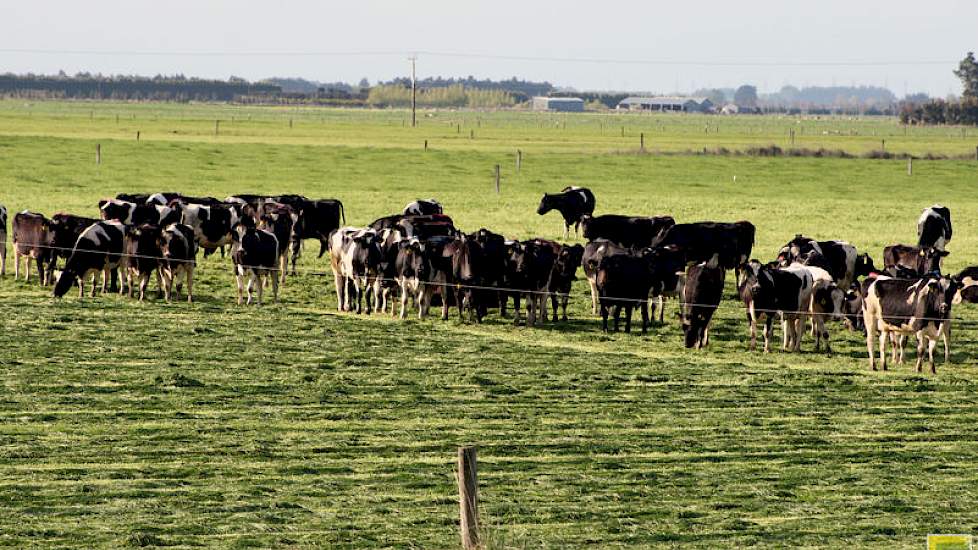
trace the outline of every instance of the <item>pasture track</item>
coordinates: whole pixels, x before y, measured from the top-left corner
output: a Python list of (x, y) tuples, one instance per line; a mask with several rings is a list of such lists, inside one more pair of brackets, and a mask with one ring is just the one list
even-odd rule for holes
[[(733, 296), (732, 273), (706, 351), (684, 350), (675, 301), (667, 301), (666, 324), (653, 323), (648, 336), (601, 333), (581, 271), (571, 293), (570, 321), (526, 329), (492, 312), (482, 325), (437, 320), (337, 313), (328, 261), (309, 240), (300, 261), (301, 274), (286, 281), (279, 305), (236, 307), (230, 259), (199, 258), (194, 304), (161, 302), (153, 289), (145, 304), (114, 295), (56, 300), (35, 282), (0, 280), (0, 547), (458, 547), (458, 502), (453, 470), (457, 446), (478, 445), (483, 529), (489, 548), (607, 546), (660, 547), (922, 547), (928, 533), (978, 533), (978, 309), (968, 303), (953, 308), (952, 363), (920, 376), (910, 363), (871, 373), (863, 337), (832, 322), (833, 355), (816, 354), (807, 333), (800, 354), (750, 353), (744, 312)], [(350, 225), (363, 225), (418, 198), (436, 196), (463, 231), (486, 227), (510, 237), (562, 239), (560, 216), (534, 214), (542, 193), (585, 184), (597, 195), (597, 213), (670, 214), (679, 222), (748, 219), (758, 227), (753, 256), (766, 262), (795, 234), (848, 240), (880, 263), (884, 245), (912, 241), (919, 210), (938, 201), (950, 207), (956, 225), (945, 272), (978, 264), (978, 161), (917, 159), (910, 177), (904, 160), (687, 155), (686, 150), (782, 145), (788, 120), (772, 117), (539, 116), (527, 113), (431, 113), (415, 129), (400, 126), (406, 112), (183, 105), (0, 101), (0, 202), (9, 209), (96, 215), (96, 201), (120, 192), (173, 191), (222, 197), (236, 193), (293, 193), (342, 199)], [(974, 153), (978, 131), (958, 128), (902, 129), (892, 119), (824, 120), (800, 122), (815, 134), (796, 137), (800, 146), (866, 153), (886, 134), (887, 151), (958, 156)], [(639, 132), (645, 132), (646, 149), (670, 155), (634, 155)], [(502, 166), (502, 193), (494, 191), (493, 166)], [(515, 172), (515, 150), (524, 151), (522, 170)], [(95, 143), (101, 144), (102, 164), (95, 165)]]

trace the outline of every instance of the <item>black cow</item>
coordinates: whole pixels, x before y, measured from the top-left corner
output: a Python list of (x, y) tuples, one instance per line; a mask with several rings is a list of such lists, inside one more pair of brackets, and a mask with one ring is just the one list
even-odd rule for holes
[(482, 275), (485, 262), (484, 252), (481, 245), (473, 234), (455, 240), (446, 247), (446, 254), (451, 254), (452, 268), (452, 278), (455, 285), (455, 298), (459, 313), (459, 318), (464, 321), (464, 311), (468, 309), (470, 318), (480, 323), (485, 312), (485, 306), (478, 301), (483, 294), (479, 292), (485, 285)]
[(400, 214), (395, 214), (393, 215), (387, 216), (374, 220), (370, 225), (369, 223), (368, 228), (379, 231), (396, 228), (399, 222), (407, 216)]
[(6, 272), (6, 260), (7, 254), (6, 250), (7, 232), (7, 208), (0, 203), (0, 277), (5, 276)]
[(421, 315), (420, 305), (423, 299), (424, 284), (428, 277), (428, 264), (425, 260), (423, 243), (417, 239), (408, 239), (397, 242), (396, 257), (393, 270), (399, 287), (400, 297), (400, 319), (406, 318), (407, 310), (407, 303), (409, 299), (413, 301), (419, 312), (419, 319)]
[(721, 301), (724, 283), (725, 271), (718, 266), (718, 261), (714, 259), (709, 262), (694, 265), (690, 267), (687, 273), (683, 294), (683, 326), (685, 347), (701, 349), (707, 345), (709, 340), (709, 325), (712, 318)]
[[(159, 269), (162, 279), (162, 285), (165, 299), (169, 302), (172, 297), (173, 282), (181, 276), (185, 276), (187, 288), (187, 302), (193, 302), (193, 279), (196, 263), (197, 245), (195, 241), (193, 228), (184, 224), (173, 224), (163, 229), (161, 237), (161, 245), (162, 257), (160, 261)], [(180, 291), (181, 283), (177, 281), (177, 291)]]
[(54, 288), (54, 297), (63, 297), (77, 280), (79, 287), (80, 297), (84, 296), (84, 281), (90, 274), (92, 278), (91, 296), (95, 297), (97, 275), (102, 272), (102, 294), (106, 292), (110, 271), (117, 268), (121, 262), (125, 238), (125, 227), (120, 221), (98, 221), (84, 230), (78, 239)]
[(933, 247), (923, 249), (919, 247), (899, 244), (884, 247), (884, 268), (900, 266), (915, 273), (919, 276), (924, 274), (940, 272), (943, 259), (949, 252)]
[(617, 254), (627, 254), (631, 252), (630, 248), (623, 247), (607, 239), (598, 239), (588, 242), (584, 249), (582, 260), (582, 267), (590, 286), (592, 301), (592, 314), (597, 315), (599, 312), (599, 294), (596, 282), (599, 264), (602, 259), (607, 256)]
[[(120, 263), (120, 270), (122, 274), (122, 284), (120, 288), (120, 294), (124, 287), (128, 287), (128, 297), (133, 298), (134, 288), (138, 281), (139, 289), (139, 301), (143, 301), (150, 277), (154, 271), (158, 272), (162, 250), (161, 244), (162, 232), (158, 226), (147, 224), (137, 226), (125, 226), (124, 234), (123, 257)], [(158, 285), (162, 288), (162, 282)]]
[(36, 263), (39, 281), (43, 285), (47, 284), (45, 273), (45, 263), (51, 255), (52, 235), (50, 228), (50, 220), (41, 214), (25, 211), (15, 214), (11, 227), (14, 252), (15, 270), (15, 280), (19, 278), (21, 258), (26, 258), (25, 265), (25, 281), (29, 281), (30, 267), (30, 261), (33, 257)]
[(404, 216), (417, 216), (443, 214), (443, 207), (435, 198), (430, 198), (428, 199), (419, 199), (406, 205), (403, 211)]
[(858, 254), (856, 247), (845, 241), (833, 240), (820, 241), (801, 235), (796, 235), (793, 239), (784, 245), (779, 251), (778, 260), (783, 267), (795, 262), (798, 262), (819, 267), (828, 271), (840, 288), (848, 288), (858, 277), (868, 275), (876, 270), (871, 258), (865, 254)]
[(811, 272), (803, 266), (789, 266), (782, 269), (752, 261), (744, 265), (744, 277), (738, 288), (739, 293), (746, 306), (751, 335), (750, 350), (755, 350), (758, 320), (765, 317), (764, 336), (764, 351), (769, 353), (773, 319), (778, 315), (782, 316), (783, 340), (783, 351), (799, 351), (802, 332), (802, 321), (809, 314), (814, 282)]
[(552, 319), (555, 323), (558, 318), (558, 301), (561, 309), (561, 321), (568, 321), (567, 308), (572, 284), (576, 277), (577, 270), (581, 265), (583, 259), (584, 247), (578, 244), (573, 245), (562, 245), (557, 254), (547, 287), (550, 297), (553, 315)]
[(671, 216), (643, 217), (608, 214), (595, 217), (586, 214), (580, 219), (584, 238), (589, 241), (600, 239), (606, 239), (624, 247), (649, 247), (668, 230), (675, 225), (675, 220)]
[(423, 241), (424, 245), (422, 253), (426, 266), (425, 270), (427, 276), (424, 281), (421, 302), (419, 306), (419, 317), (423, 318), (427, 316), (435, 295), (439, 295), (442, 303), (442, 320), (447, 320), (453, 294), (450, 290), (451, 285), (454, 284), (454, 267), (452, 261), (452, 247), (458, 238), (452, 236), (437, 235)]
[(942, 205), (936, 204), (923, 210), (917, 224), (918, 248), (936, 248), (943, 251), (946, 245), (952, 238), (952, 228), (950, 210)]
[[(664, 312), (665, 298), (670, 297), (682, 298), (686, 276), (685, 269), (685, 256), (676, 246), (668, 246), (649, 247), (638, 252), (649, 262), (652, 276), (651, 296), (658, 298), (659, 321), (664, 322)], [(681, 317), (684, 311), (680, 308)]]
[(594, 194), (587, 188), (571, 186), (565, 188), (559, 193), (550, 194), (545, 193), (537, 209), (538, 215), (544, 215), (553, 209), (561, 213), (564, 221), (564, 238), (568, 238), (570, 225), (574, 225), (576, 235), (584, 215), (592, 216), (597, 203)]
[[(242, 289), (247, 291), (247, 304), (252, 304), (252, 288), (257, 286), (257, 304), (262, 306), (264, 281), (270, 280), (273, 291), (273, 302), (278, 302), (279, 281), (275, 274), (279, 253), (278, 241), (274, 234), (265, 230), (258, 229), (248, 217), (233, 227), (231, 256), (233, 262), (237, 291), (237, 304), (242, 305)], [(248, 280), (246, 287), (244, 281), (247, 276)]]
[[(527, 318), (526, 323), (528, 327), (536, 326), (538, 319), (547, 321), (546, 297), (549, 293), (548, 284), (559, 252), (561, 247), (557, 242), (541, 239), (522, 241), (523, 249), (522, 265), (517, 266), (519, 274), (518, 280), (523, 284), (519, 287), (527, 304)], [(519, 308), (517, 303), (516, 314), (517, 323), (519, 319)]]
[(481, 267), (481, 278), (486, 288), (482, 289), (476, 289), (477, 301), (481, 308), (496, 307), (504, 307), (507, 296), (506, 291), (497, 291), (492, 288), (502, 288), (505, 284), (507, 257), (506, 241), (504, 237), (485, 228), (482, 228), (474, 234), (476, 240), (482, 249), (484, 261)]
[(309, 239), (319, 240), (320, 246), (318, 257), (322, 257), (328, 248), (330, 234), (342, 225), (346, 223), (344, 207), (341, 201), (334, 199), (300, 200), (301, 197), (286, 195), (275, 196), (277, 201), (291, 206), (298, 216), (294, 226), (292, 241), (292, 273), (296, 273), (296, 263), (300, 255), (302, 241)]
[(945, 363), (950, 359), (949, 340), (951, 307), (958, 288), (958, 283), (950, 277), (928, 275), (920, 279), (910, 280), (879, 278), (869, 285), (865, 294), (863, 312), (870, 366), (876, 371), (874, 348), (879, 334), (879, 357), (882, 368), (886, 370), (886, 344), (891, 335), (915, 335), (917, 339), (917, 354), (916, 371), (921, 372), (925, 343), (928, 351), (928, 360), (932, 373), (936, 373), (934, 350), (938, 339), (944, 339)]
[(636, 254), (607, 254), (599, 262), (596, 278), (602, 321), (602, 329), (607, 332), (609, 311), (613, 307), (614, 331), (618, 332), (621, 310), (625, 309), (625, 332), (630, 332), (632, 312), (635, 307), (640, 307), (642, 318), (642, 335), (647, 332), (649, 318), (648, 305), (649, 294), (652, 286), (652, 278), (648, 260)]
[(725, 269), (738, 269), (750, 256), (754, 242), (755, 234), (755, 226), (746, 220), (732, 223), (712, 222), (702, 222), (678, 224), (671, 227), (653, 242), (652, 246), (676, 246), (683, 254), (687, 264), (692, 264), (710, 261), (714, 256), (718, 257), (719, 267)]
[(51, 217), (49, 228), (51, 233), (52, 248), (47, 269), (47, 281), (54, 281), (54, 273), (59, 259), (67, 260), (71, 253), (75, 244), (83, 231), (100, 220), (91, 218), (62, 213), (58, 213)]
[(259, 227), (273, 233), (276, 237), (278, 244), (278, 252), (279, 256), (278, 265), (280, 283), (284, 285), (288, 269), (289, 259), (288, 253), (293, 235), (295, 222), (295, 215), (293, 209), (289, 206), (281, 203), (267, 202), (262, 205)]

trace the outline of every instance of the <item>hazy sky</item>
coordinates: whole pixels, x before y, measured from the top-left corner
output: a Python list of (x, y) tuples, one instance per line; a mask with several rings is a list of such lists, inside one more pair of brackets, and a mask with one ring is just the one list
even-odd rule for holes
[[(384, 80), (409, 74), (408, 53), (419, 51), (418, 76), (518, 77), (585, 89), (626, 89), (664, 92), (754, 83), (762, 91), (775, 91), (783, 85), (886, 85), (896, 93), (923, 91), (940, 96), (961, 91), (951, 71), (967, 51), (978, 49), (978, 0), (934, 0), (924, 3), (901, 0), (822, 0), (801, 3), (788, 0), (667, 2), (625, 0), (593, 2), (427, 0), (399, 1), (356, 0), (339, 2), (210, 0), (124, 1), (92, 0), (3, 1), (0, 24), (0, 72), (73, 73), (80, 71), (153, 75), (158, 73), (223, 78), (233, 75), (254, 79), (271, 76), (296, 76), (323, 81)], [(479, 54), (553, 59), (527, 60), (443, 56), (434, 53)], [(620, 63), (628, 60), (665, 62), (660, 64)]]

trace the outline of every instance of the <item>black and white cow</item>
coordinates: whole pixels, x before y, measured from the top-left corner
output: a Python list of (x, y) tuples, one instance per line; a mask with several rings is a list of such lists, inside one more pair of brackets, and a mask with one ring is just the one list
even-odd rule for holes
[(618, 332), (621, 310), (625, 310), (625, 333), (630, 332), (633, 309), (637, 307), (641, 310), (642, 320), (642, 335), (647, 332), (649, 318), (648, 301), (652, 285), (652, 279), (648, 260), (636, 254), (627, 253), (625, 254), (608, 254), (599, 261), (596, 278), (602, 321), (602, 329), (607, 333), (609, 312), (613, 308), (614, 331)]
[(556, 257), (547, 287), (550, 297), (553, 315), (552, 319), (555, 323), (558, 318), (558, 302), (561, 309), (561, 321), (568, 321), (567, 308), (572, 284), (576, 277), (577, 269), (581, 266), (584, 252), (584, 247), (579, 244), (573, 245), (562, 245)]
[(0, 204), (0, 277), (5, 276), (6, 272), (6, 263), (7, 253), (6, 249), (7, 233), (7, 219), (8, 213), (6, 207)]
[(425, 282), (428, 278), (428, 265), (424, 256), (424, 247), (422, 242), (415, 238), (400, 240), (397, 244), (397, 250), (394, 268), (395, 277), (399, 286), (400, 298), (400, 318), (405, 319), (407, 314), (408, 300), (412, 301), (418, 309), (420, 319), (421, 315), (420, 306), (422, 302)]
[(917, 228), (918, 242), (917, 246), (921, 248), (936, 248), (943, 251), (947, 243), (951, 240), (952, 234), (952, 228), (950, 210), (946, 207), (938, 204), (932, 206), (924, 209), (918, 221)]
[(859, 255), (855, 246), (845, 241), (833, 240), (820, 241), (801, 235), (797, 235), (781, 248), (778, 255), (778, 261), (783, 266), (798, 262), (823, 268), (829, 272), (834, 280), (840, 288), (849, 288), (858, 277), (868, 275), (876, 270), (871, 258), (865, 254)]
[(218, 249), (231, 244), (234, 239), (235, 227), (243, 220), (234, 208), (228, 205), (218, 204), (209, 206), (197, 204), (171, 203), (176, 211), (181, 214), (180, 222), (193, 228), (196, 240), (200, 248), (204, 249), (204, 257), (208, 256)]
[(707, 345), (709, 340), (709, 325), (714, 314), (720, 303), (722, 297), (725, 277), (725, 270), (720, 267), (718, 257), (710, 261), (691, 266), (687, 271), (683, 294), (683, 308), (682, 323), (685, 347), (701, 349)]
[(54, 288), (54, 297), (63, 297), (77, 280), (79, 287), (79, 296), (84, 297), (84, 281), (90, 274), (92, 278), (91, 294), (94, 298), (96, 291), (96, 282), (100, 272), (102, 276), (102, 293), (106, 293), (110, 272), (119, 267), (122, 257), (125, 238), (125, 225), (118, 221), (100, 221), (86, 228), (78, 238)]
[(137, 194), (121, 193), (116, 196), (115, 199), (122, 201), (138, 204), (152, 204), (164, 206), (169, 204), (173, 200), (182, 198), (181, 194), (173, 192), (160, 192), (149, 194)]
[(99, 202), (100, 217), (104, 220), (116, 220), (128, 225), (138, 226), (148, 224), (163, 226), (179, 222), (181, 215), (179, 211), (169, 206), (154, 204), (140, 204), (114, 199), (108, 199)]
[(596, 205), (596, 198), (589, 188), (572, 186), (563, 188), (560, 193), (549, 194), (545, 193), (537, 209), (538, 215), (544, 215), (552, 210), (557, 210), (562, 215), (564, 223), (564, 238), (568, 238), (570, 225), (574, 225), (576, 235), (584, 215), (592, 216)]
[(978, 266), (970, 266), (953, 276), (958, 288), (953, 303), (958, 304), (963, 302), (968, 303), (978, 303)]
[(899, 266), (915, 273), (919, 276), (924, 274), (940, 272), (944, 257), (948, 256), (949, 252), (934, 247), (928, 248), (923, 248), (901, 244), (884, 247), (884, 268), (890, 268)]
[(668, 230), (675, 225), (675, 220), (669, 216), (648, 217), (630, 216), (608, 214), (594, 217), (587, 215), (582, 216), (581, 223), (584, 238), (589, 241), (600, 239), (606, 239), (624, 247), (649, 247)]
[(128, 296), (132, 299), (136, 284), (139, 286), (139, 301), (143, 301), (145, 297), (145, 292), (152, 274), (156, 271), (159, 283), (159, 266), (162, 255), (161, 240), (161, 229), (157, 226), (149, 224), (144, 224), (139, 226), (125, 226), (123, 250), (123, 257), (120, 263), (121, 279), (120, 294), (124, 288), (128, 288)]
[(44, 285), (48, 282), (45, 275), (45, 263), (51, 255), (52, 235), (50, 228), (50, 220), (41, 214), (25, 210), (14, 215), (11, 227), (15, 266), (15, 280), (19, 278), (21, 258), (25, 258), (25, 281), (29, 281), (30, 267), (30, 260), (34, 259), (36, 263), (40, 284)]
[(438, 214), (433, 215), (417, 216), (404, 216), (397, 222), (394, 228), (401, 233), (404, 238), (418, 238), (424, 241), (434, 237), (457, 237), (460, 233), (454, 225), (453, 221), (449, 216)]
[(751, 336), (750, 350), (756, 349), (757, 326), (760, 319), (764, 318), (764, 351), (769, 352), (774, 317), (780, 315), (782, 319), (784, 351), (799, 351), (802, 332), (802, 320), (808, 316), (814, 284), (811, 272), (796, 264), (781, 268), (776, 268), (753, 260), (744, 265), (744, 277), (739, 286), (739, 293), (746, 306)]
[(424, 282), (421, 301), (419, 305), (419, 317), (423, 319), (427, 316), (436, 294), (440, 297), (442, 304), (441, 320), (447, 320), (449, 316), (449, 310), (454, 294), (451, 290), (451, 286), (454, 282), (454, 268), (452, 262), (451, 246), (456, 242), (457, 238), (453, 236), (438, 235), (424, 240), (423, 256), (426, 264), (426, 278)]
[(50, 220), (49, 229), (51, 233), (52, 248), (47, 268), (47, 281), (54, 282), (54, 272), (57, 268), (58, 259), (67, 260), (71, 253), (75, 244), (83, 231), (100, 220), (91, 218), (62, 213), (56, 213)]
[(193, 303), (193, 286), (197, 249), (193, 228), (184, 224), (172, 224), (163, 229), (161, 237), (161, 245), (162, 257), (159, 263), (159, 271), (162, 278), (162, 286), (165, 298), (168, 302), (172, 299), (174, 282), (176, 281), (178, 293), (182, 285), (177, 279), (184, 275), (187, 288), (187, 301)]
[(692, 264), (710, 261), (714, 256), (718, 257), (720, 267), (724, 269), (738, 269), (750, 256), (754, 242), (755, 234), (755, 226), (746, 220), (732, 223), (716, 222), (701, 222), (678, 224), (671, 227), (652, 242), (652, 246), (675, 246), (683, 253), (687, 264)]
[[(542, 239), (522, 240), (523, 252), (522, 264), (518, 266), (519, 280), (522, 284), (519, 288), (526, 303), (527, 312), (526, 325), (530, 327), (535, 326), (538, 322), (547, 320), (546, 298), (549, 294), (548, 285), (561, 246), (556, 242)], [(516, 323), (521, 318), (518, 303), (516, 310)]]
[(277, 237), (279, 256), (278, 267), (279, 271), (278, 276), (281, 284), (285, 284), (289, 261), (289, 251), (294, 232), (294, 227), (297, 218), (292, 208), (284, 204), (272, 202), (265, 202), (260, 210), (260, 228), (271, 232)]
[(366, 313), (370, 313), (372, 309), (370, 292), (377, 276), (382, 254), (380, 246), (379, 234), (371, 229), (344, 227), (334, 231), (330, 238), (331, 267), (333, 272), (339, 311), (363, 312), (363, 302), (366, 301)]
[[(651, 296), (658, 298), (659, 323), (664, 322), (664, 307), (666, 298), (682, 298), (686, 277), (685, 269), (686, 265), (684, 254), (675, 245), (664, 246), (651, 247), (641, 250), (640, 254), (649, 262), (652, 275), (652, 281)], [(680, 314), (683, 315), (683, 310), (680, 306)]]
[(242, 222), (235, 225), (232, 232), (231, 254), (237, 290), (237, 303), (241, 306), (243, 299), (241, 291), (245, 290), (247, 294), (247, 304), (252, 304), (252, 289), (257, 286), (257, 305), (262, 305), (264, 284), (266, 280), (270, 281), (273, 291), (273, 302), (278, 302), (279, 281), (275, 273), (279, 256), (278, 240), (272, 232), (257, 228), (251, 219), (245, 218)]
[(903, 336), (915, 335), (917, 339), (917, 354), (916, 371), (921, 372), (925, 345), (927, 349), (931, 372), (936, 374), (934, 352), (938, 339), (944, 339), (945, 363), (949, 362), (950, 354), (949, 343), (951, 307), (959, 284), (949, 277), (929, 275), (919, 279), (910, 280), (879, 278), (869, 285), (866, 292), (863, 311), (870, 367), (876, 371), (875, 348), (878, 334), (879, 358), (882, 368), (886, 370), (885, 346), (893, 333)]
[(423, 216), (428, 215), (443, 214), (443, 207), (435, 198), (431, 198), (427, 199), (418, 199), (406, 205), (403, 211), (403, 216)]
[(597, 280), (598, 268), (602, 259), (608, 256), (618, 254), (627, 254), (631, 253), (631, 249), (619, 245), (607, 239), (597, 239), (589, 242), (585, 245), (582, 260), (582, 267), (589, 284), (592, 300), (592, 314), (597, 315), (599, 312), (599, 292), (597, 286)]
[(827, 269), (813, 265), (809, 265), (802, 263), (792, 264), (806, 269), (811, 275), (813, 282), (813, 286), (810, 303), (808, 308), (811, 319), (812, 330), (815, 340), (815, 350), (819, 351), (824, 340), (827, 353), (831, 353), (830, 340), (830, 335), (827, 328), (826, 321), (830, 320), (843, 319), (844, 311), (845, 293), (838, 286), (831, 274)]

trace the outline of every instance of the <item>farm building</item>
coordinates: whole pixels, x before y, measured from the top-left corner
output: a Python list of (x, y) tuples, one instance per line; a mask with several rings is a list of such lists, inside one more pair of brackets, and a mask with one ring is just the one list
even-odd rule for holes
[(536, 111), (550, 111), (573, 112), (584, 112), (584, 102), (582, 98), (562, 97), (534, 97), (532, 100), (532, 109)]
[(670, 96), (646, 97), (636, 97), (635, 96), (625, 98), (617, 105), (617, 109), (622, 110), (674, 111), (681, 112), (712, 112), (714, 108), (713, 104), (708, 98), (700, 97)]

